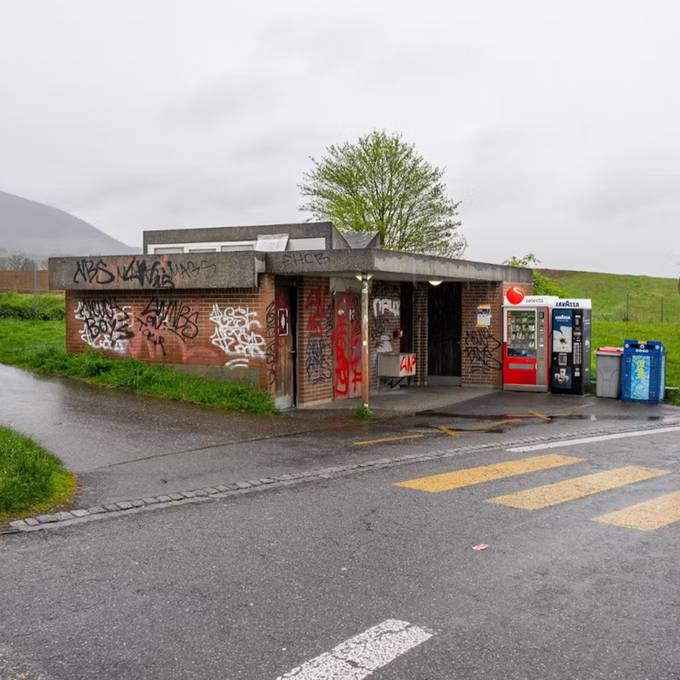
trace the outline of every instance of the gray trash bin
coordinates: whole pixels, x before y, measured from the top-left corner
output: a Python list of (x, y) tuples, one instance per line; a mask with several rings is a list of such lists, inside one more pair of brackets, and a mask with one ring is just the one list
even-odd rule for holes
[(615, 399), (620, 397), (620, 379), (623, 348), (613, 347), (602, 347), (597, 349), (596, 353), (597, 359), (597, 372), (596, 397), (614, 398)]

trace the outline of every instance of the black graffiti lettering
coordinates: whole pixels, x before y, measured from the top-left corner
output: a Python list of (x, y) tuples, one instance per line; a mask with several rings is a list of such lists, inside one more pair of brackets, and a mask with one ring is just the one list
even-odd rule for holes
[(283, 252), (282, 265), (284, 269), (289, 269), (296, 266), (305, 265), (317, 266), (320, 268), (325, 268), (330, 263), (330, 259), (328, 255), (322, 252)]
[(502, 363), (497, 355), (502, 343), (496, 338), (491, 333), (487, 328), (468, 330), (465, 335), (464, 344), (464, 351), (472, 373), (482, 373), (486, 374), (502, 370)]
[(75, 273), (73, 277), (73, 283), (77, 284), (80, 283), (107, 285), (115, 280), (115, 274), (109, 270), (105, 261), (101, 258), (97, 260), (84, 258), (77, 261)]
[(174, 334), (183, 341), (195, 338), (198, 334), (198, 312), (189, 304), (174, 300), (164, 300), (155, 296), (147, 304), (137, 319), (140, 326), (158, 331), (167, 331)]
[(135, 335), (130, 326), (131, 318), (127, 307), (121, 307), (114, 301), (108, 298), (102, 299), (86, 299), (78, 300), (75, 312), (75, 318), (83, 321), (83, 326), (80, 332), (81, 339), (87, 344), (95, 349), (110, 350), (118, 352), (127, 352), (129, 340)]
[(308, 337), (305, 355), (305, 370), (309, 384), (319, 384), (331, 380), (332, 375), (332, 371), (330, 363), (330, 348), (328, 340), (325, 336)]
[(266, 310), (265, 355), (267, 375), (267, 384), (273, 387), (276, 383), (276, 366), (279, 348), (278, 345), (278, 329), (276, 303), (271, 301)]
[(213, 275), (216, 271), (217, 267), (215, 263), (210, 263), (205, 260), (197, 262), (190, 260), (186, 262), (170, 262), (168, 266), (174, 278), (190, 279), (202, 273), (206, 273)]
[(173, 280), (171, 266), (166, 267), (160, 260), (155, 260), (150, 264), (144, 259), (139, 259), (134, 256), (128, 264), (117, 266), (117, 276), (120, 281), (137, 281), (141, 287), (164, 288), (174, 288), (175, 284)]

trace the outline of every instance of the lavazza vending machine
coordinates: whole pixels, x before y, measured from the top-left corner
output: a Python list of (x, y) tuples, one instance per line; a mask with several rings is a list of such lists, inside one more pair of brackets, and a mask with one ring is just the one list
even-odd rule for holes
[(588, 390), (590, 379), (591, 350), (592, 306), (590, 299), (557, 299), (553, 305), (552, 314), (552, 337), (550, 390), (554, 393), (571, 394), (585, 394)]

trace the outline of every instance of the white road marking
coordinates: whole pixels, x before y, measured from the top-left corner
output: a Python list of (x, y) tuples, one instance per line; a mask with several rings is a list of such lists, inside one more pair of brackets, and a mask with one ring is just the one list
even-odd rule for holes
[(566, 447), (591, 443), (621, 439), (633, 437), (648, 436), (680, 431), (680, 426), (671, 426), (647, 430), (611, 434), (594, 436), (555, 442), (516, 447), (505, 449), (509, 452), (516, 453), (532, 452), (547, 449)]
[(434, 636), (432, 632), (408, 622), (389, 619), (338, 645), (330, 651), (312, 659), (282, 675), (276, 680), (284, 680), (292, 678), (299, 680), (362, 680), (403, 654)]

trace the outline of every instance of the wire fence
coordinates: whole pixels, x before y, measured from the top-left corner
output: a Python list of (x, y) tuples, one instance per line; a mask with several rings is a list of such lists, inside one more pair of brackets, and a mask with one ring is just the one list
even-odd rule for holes
[[(609, 296), (593, 299), (593, 318), (597, 320), (616, 321), (640, 323), (680, 324), (680, 295), (669, 296), (654, 294), (627, 294), (619, 297)], [(584, 297), (589, 297), (587, 291)]]

